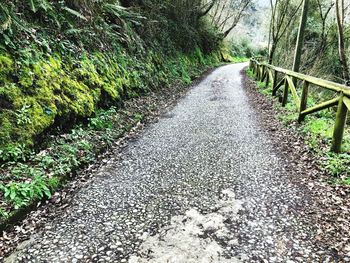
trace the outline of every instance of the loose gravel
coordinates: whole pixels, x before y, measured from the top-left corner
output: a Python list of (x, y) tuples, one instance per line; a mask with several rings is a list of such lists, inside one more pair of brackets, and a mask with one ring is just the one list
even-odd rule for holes
[[(78, 192), (70, 205), (39, 232), (24, 243), (5, 262), (197, 262), (350, 262), (350, 251), (336, 252), (319, 238), (319, 232), (323, 230), (313, 213), (317, 206), (318, 215), (322, 215), (321, 200), (316, 200), (311, 191), (322, 191), (322, 188), (311, 189), (295, 178), (303, 174), (292, 172), (293, 164), (286, 160), (287, 156), (278, 150), (272, 140), (269, 131), (263, 128), (249, 102), (241, 81), (240, 70), (247, 64), (238, 64), (220, 67), (190, 91), (186, 97), (172, 110), (166, 114), (156, 123), (147, 128), (139, 138), (129, 143), (121, 153), (114, 156), (98, 171), (94, 179)], [(337, 222), (327, 222), (335, 225), (334, 232)]]

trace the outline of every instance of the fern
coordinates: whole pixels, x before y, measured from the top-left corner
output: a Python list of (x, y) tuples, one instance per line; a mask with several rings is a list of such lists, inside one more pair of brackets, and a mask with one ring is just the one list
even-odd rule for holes
[[(15, 9), (13, 5), (8, 5), (1, 3), (0, 4), (0, 34), (2, 33), (1, 31), (8, 31), (11, 35), (15, 29), (19, 29), (20, 30), (28, 33), (30, 31), (24, 20), (19, 18)], [(5, 20), (1, 19), (5, 17)]]
[(66, 7), (61, 8), (63, 9), (69, 13), (83, 20), (88, 21), (88, 19), (80, 13), (78, 12), (77, 11), (65, 6)]
[(130, 22), (134, 24), (138, 25), (142, 24), (139, 22), (147, 18), (145, 18), (145, 17), (133, 12), (129, 11), (128, 9), (115, 4), (106, 4), (102, 7), (105, 12), (122, 20), (125, 20), (122, 22)]
[(12, 21), (11, 16), (8, 16), (4, 23), (3, 22), (0, 26), (3, 31), (4, 31), (10, 28), (11, 26)]
[(29, 0), (29, 2), (30, 8), (32, 12), (36, 13), (37, 11), (36, 4), (35, 6), (34, 0)]

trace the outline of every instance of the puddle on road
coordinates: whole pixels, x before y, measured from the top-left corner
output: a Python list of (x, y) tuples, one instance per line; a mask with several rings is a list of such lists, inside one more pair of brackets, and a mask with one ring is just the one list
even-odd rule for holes
[(225, 225), (227, 221), (231, 222), (236, 220), (238, 216), (238, 212), (242, 209), (242, 202), (235, 199), (234, 193), (228, 189), (222, 192), (223, 198), (217, 201), (217, 204), (212, 213), (202, 214), (195, 209), (188, 210), (183, 216), (177, 216), (173, 217), (170, 224), (162, 229), (159, 234), (152, 236), (146, 236), (137, 256), (131, 256), (128, 263), (144, 263), (148, 262), (153, 263), (220, 263), (234, 263), (240, 261), (234, 258), (227, 258), (224, 256), (226, 247), (219, 244), (233, 244), (237, 243), (234, 234), (229, 231)]

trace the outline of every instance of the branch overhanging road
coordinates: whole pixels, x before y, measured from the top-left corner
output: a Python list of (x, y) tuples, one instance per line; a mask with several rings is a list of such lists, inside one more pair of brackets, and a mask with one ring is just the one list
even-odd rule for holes
[(249, 105), (247, 95), (242, 87), (240, 72), (246, 64), (235, 64), (217, 69), (191, 90), (186, 97), (179, 102), (175, 108), (166, 114), (156, 123), (147, 128), (137, 140), (130, 142), (120, 155), (101, 168), (94, 179), (77, 193), (72, 203), (64, 212), (45, 226), (44, 231), (33, 236), (4, 262), (158, 262), (321, 262), (332, 261), (332, 252), (316, 243), (317, 228), (312, 218), (305, 217), (305, 212), (313, 203), (308, 193), (290, 180), (287, 168), (289, 164), (276, 151), (267, 133), (259, 126), (256, 115)]

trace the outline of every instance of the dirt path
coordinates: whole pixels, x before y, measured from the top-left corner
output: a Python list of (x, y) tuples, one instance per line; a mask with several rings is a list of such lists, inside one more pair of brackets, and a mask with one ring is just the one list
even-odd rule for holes
[(159, 122), (146, 129), (140, 138), (130, 143), (119, 156), (115, 156), (98, 172), (94, 180), (76, 194), (74, 200), (66, 210), (45, 226), (44, 230), (34, 235), (4, 262), (155, 262), (159, 263), (170, 262), (310, 262), (345, 262), (350, 260), (345, 251), (337, 252), (319, 238), (320, 227), (312, 211), (322, 214), (321, 200), (317, 200), (305, 183), (299, 183), (295, 178), (298, 174), (291, 173), (292, 166), (272, 143), (268, 131), (261, 126), (242, 86), (240, 71), (246, 64), (223, 66), (212, 73), (192, 90), (174, 109), (163, 116)]

